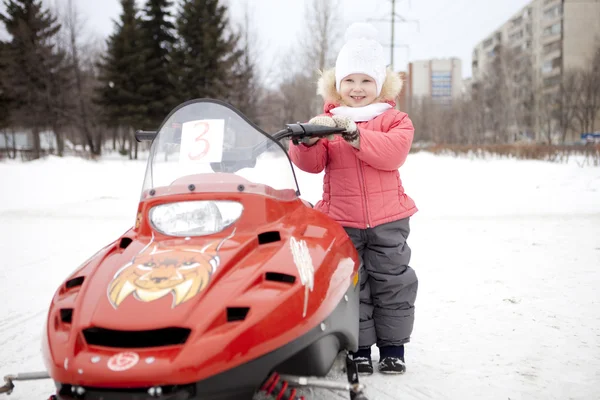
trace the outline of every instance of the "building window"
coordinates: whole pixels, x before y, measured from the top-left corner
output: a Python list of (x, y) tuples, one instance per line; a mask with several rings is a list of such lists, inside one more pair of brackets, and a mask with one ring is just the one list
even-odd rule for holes
[(562, 33), (561, 32), (561, 22), (558, 22), (554, 24), (543, 29), (543, 36), (548, 36), (558, 34)]
[(554, 69), (563, 67), (562, 66), (562, 57), (557, 57), (552, 60), (552, 68)]
[(493, 38), (488, 38), (490, 39), (485, 40), (483, 44), (484, 47), (488, 47), (493, 44)]
[(543, 73), (547, 73), (551, 72), (556, 69), (561, 68), (562, 64), (562, 57), (558, 57), (553, 59), (544, 61), (543, 65), (541, 69)]
[(523, 38), (524, 34), (523, 35), (523, 30), (518, 30), (520, 31), (515, 32), (511, 34), (510, 33), (509, 39), (513, 41)]
[(544, 55), (559, 50), (561, 50), (562, 46), (562, 41), (558, 40), (553, 42), (552, 42), (543, 46), (543, 53)]
[(561, 16), (563, 11), (562, 4), (558, 4), (552, 7), (551, 7), (544, 11), (543, 16), (546, 19), (553, 19), (558, 17)]
[(545, 87), (549, 87), (554, 86), (560, 84), (561, 80), (561, 76), (560, 75), (556, 75), (556, 76), (549, 77), (544, 79), (544, 85)]
[(431, 75), (431, 94), (432, 98), (448, 98), (452, 97), (452, 76), (451, 72), (433, 71)]
[(548, 73), (552, 71), (552, 61), (545, 61), (541, 69), (542, 73)]

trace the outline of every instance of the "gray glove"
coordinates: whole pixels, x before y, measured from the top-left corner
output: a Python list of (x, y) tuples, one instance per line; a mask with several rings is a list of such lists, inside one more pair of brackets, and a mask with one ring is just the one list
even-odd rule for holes
[[(318, 125), (330, 127), (336, 127), (336, 123), (331, 117), (325, 116), (317, 116), (308, 121), (308, 124)], [(314, 137), (312, 138), (306, 137), (301, 139), (301, 142), (309, 146), (310, 146), (317, 142), (321, 138)], [(335, 136), (332, 134), (327, 136), (327, 140), (333, 140)]]
[(349, 117), (335, 115), (331, 118), (335, 121), (337, 127), (346, 129), (342, 134), (342, 138), (348, 142), (349, 144), (358, 149), (360, 144), (360, 137), (358, 128), (355, 122), (350, 119)]

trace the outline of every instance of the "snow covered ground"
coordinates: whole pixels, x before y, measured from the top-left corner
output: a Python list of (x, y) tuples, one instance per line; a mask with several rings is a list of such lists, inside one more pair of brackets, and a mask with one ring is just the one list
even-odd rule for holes
[[(420, 210), (411, 221), (412, 264), (420, 279), (415, 328), (412, 341), (407, 347), (407, 374), (391, 378), (377, 373), (364, 379), (370, 400), (451, 399), (600, 399), (600, 186), (600, 168), (530, 161), (458, 159), (422, 153), (411, 155), (401, 172), (407, 192), (415, 199)], [(39, 350), (41, 329), (49, 301), (59, 283), (85, 259), (133, 225), (146, 163), (115, 160), (91, 161), (52, 158), (25, 164), (13, 162), (0, 163), (0, 252), (4, 260), (0, 265), (0, 375), (44, 368)], [(46, 399), (53, 387), (50, 381), (20, 382), (10, 398), (16, 400)], [(321, 194), (321, 176), (298, 173), (305, 199), (317, 201)], [(315, 389), (312, 399), (342, 399), (343, 395)]]

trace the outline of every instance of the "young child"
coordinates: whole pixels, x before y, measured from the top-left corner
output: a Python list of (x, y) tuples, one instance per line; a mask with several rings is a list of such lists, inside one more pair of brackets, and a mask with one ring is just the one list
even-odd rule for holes
[(346, 128), (343, 134), (322, 139), (314, 138), (290, 147), (289, 154), (293, 163), (306, 172), (317, 173), (325, 170), (323, 199), (314, 206), (344, 226), (363, 262), (360, 274), (360, 318), (359, 351), (354, 354), (360, 374), (372, 374), (371, 346), (377, 344), (380, 354), (378, 368), (381, 373), (400, 374), (405, 372), (404, 344), (410, 341), (414, 320), (414, 306), (417, 294), (418, 280), (414, 270), (409, 265), (411, 250), (406, 242), (409, 232), (409, 219), (417, 210), (414, 201), (404, 193), (398, 170), (404, 164), (413, 140), (414, 128), (407, 114), (394, 109), (394, 101), (402, 87), (402, 81), (397, 74), (386, 68), (383, 48), (376, 40), (377, 32), (370, 24), (358, 23), (351, 26), (346, 33), (346, 41), (337, 58), (335, 68), (322, 73), (318, 86), (318, 93), (325, 99), (324, 114), (311, 119), (309, 123)]

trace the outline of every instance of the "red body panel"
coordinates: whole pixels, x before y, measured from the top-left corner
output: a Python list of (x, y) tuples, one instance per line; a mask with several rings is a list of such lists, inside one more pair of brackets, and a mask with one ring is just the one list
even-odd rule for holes
[[(282, 346), (317, 326), (332, 312), (348, 288), (357, 283), (358, 260), (356, 251), (342, 228), (322, 213), (314, 210), (287, 192), (279, 192), (257, 185), (237, 193), (219, 187), (215, 192), (191, 192), (183, 185), (169, 187), (169, 192), (145, 196), (139, 205), (136, 226), (90, 259), (65, 282), (78, 277), (84, 277), (83, 285), (69, 288), (64, 283), (55, 294), (48, 315), (43, 351), (47, 370), (55, 381), (77, 385), (115, 388), (189, 383), (199, 381), (257, 358)], [(241, 217), (231, 226), (219, 233), (205, 237), (178, 238), (162, 235), (151, 228), (148, 211), (156, 205), (187, 200), (232, 200), (242, 203), (244, 210)], [(171, 327), (188, 328), (192, 331), (184, 345), (145, 348), (115, 348), (88, 344), (82, 331), (91, 327), (127, 331), (151, 330)], [(300, 241), (306, 243), (314, 269), (314, 286), (310, 291), (303, 282), (292, 252), (292, 246)], [(109, 357), (122, 352), (134, 352), (137, 358), (114, 371), (108, 368)], [(226, 307), (246, 307), (250, 309), (243, 321), (227, 322)], [(269, 281), (265, 277), (268, 272), (295, 276), (295, 283)], [(280, 240), (259, 245), (258, 235), (266, 232), (279, 232)], [(61, 309), (73, 309), (71, 321), (61, 321)], [(149, 260), (163, 263), (161, 267), (138, 267)], [(211, 272), (209, 262), (218, 254), (218, 267)], [(175, 289), (168, 285), (170, 280), (183, 282)], [(235, 179), (217, 185), (240, 185)], [(151, 270), (152, 278), (138, 275)]]

